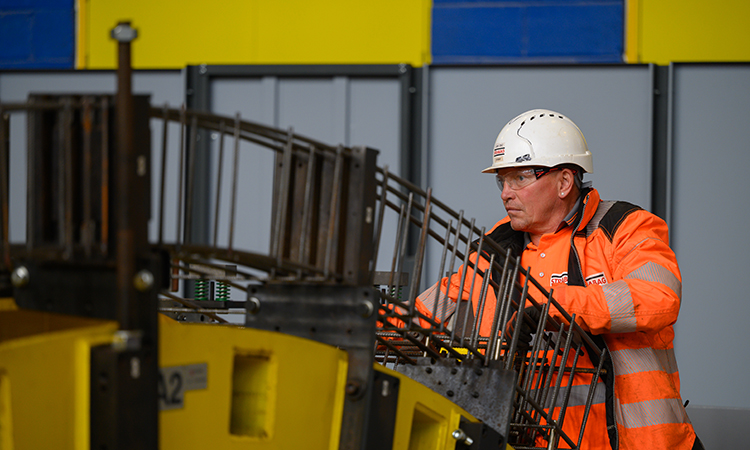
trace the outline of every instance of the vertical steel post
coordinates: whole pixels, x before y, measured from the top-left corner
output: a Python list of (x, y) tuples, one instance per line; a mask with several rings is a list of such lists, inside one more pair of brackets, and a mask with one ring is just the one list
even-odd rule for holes
[(10, 256), (9, 231), (9, 165), (10, 161), (9, 156), (9, 116), (4, 113), (0, 107), (0, 208), (0, 212), (2, 238), (2, 259), (0, 262), (0, 267), (8, 271), (11, 265)]
[(137, 31), (131, 27), (129, 22), (120, 22), (112, 31), (112, 38), (118, 41), (118, 60), (116, 106), (117, 139), (118, 145), (115, 158), (116, 164), (115, 178), (117, 187), (114, 198), (114, 204), (117, 228), (116, 242), (118, 319), (123, 329), (133, 329), (135, 324), (131, 305), (135, 297), (134, 279), (136, 254), (133, 218), (130, 209), (131, 184), (135, 177), (135, 155), (133, 143), (134, 128), (133, 119), (132, 77), (131, 60), (131, 41), (137, 37)]

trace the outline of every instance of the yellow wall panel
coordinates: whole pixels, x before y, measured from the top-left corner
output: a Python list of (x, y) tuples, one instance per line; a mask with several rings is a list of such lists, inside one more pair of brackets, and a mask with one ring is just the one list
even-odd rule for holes
[[(629, 62), (667, 64), (671, 62), (717, 62), (750, 61), (750, 40), (747, 36), (747, 30), (750, 19), (750, 3), (746, 0), (729, 0), (722, 2), (710, 2), (703, 0), (637, 0), (640, 10), (638, 16), (628, 15), (628, 21), (639, 20), (637, 27), (628, 27), (628, 33), (632, 33), (637, 28), (638, 53), (636, 62), (631, 59), (631, 51), (627, 52)], [(630, 45), (631, 38), (627, 40)]]
[(278, 0), (218, 1), (208, 2), (201, 0), (131, 0), (124, 2), (105, 0), (79, 0), (78, 68), (97, 69), (116, 67), (116, 44), (110, 37), (110, 31), (119, 21), (129, 21), (140, 33), (132, 48), (133, 67), (141, 69), (156, 68), (177, 68), (195, 64), (380, 64), (404, 63), (419, 66), (429, 62), (431, 0), (388, 0), (362, 2), (355, 0)]
[(640, 0), (627, 0), (625, 12), (625, 30), (624, 43), (625, 50), (624, 54), (625, 58), (625, 62), (632, 63), (636, 63), (640, 62), (640, 31), (641, 19), (640, 15), (641, 11)]

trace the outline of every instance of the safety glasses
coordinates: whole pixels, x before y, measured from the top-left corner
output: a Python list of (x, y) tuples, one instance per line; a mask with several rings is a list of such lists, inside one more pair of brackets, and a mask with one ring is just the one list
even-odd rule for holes
[(520, 190), (534, 183), (544, 175), (552, 171), (560, 169), (557, 167), (548, 168), (550, 167), (529, 167), (515, 170), (505, 173), (505, 175), (496, 174), (496, 181), (499, 188), (502, 192), (506, 185), (512, 190)]

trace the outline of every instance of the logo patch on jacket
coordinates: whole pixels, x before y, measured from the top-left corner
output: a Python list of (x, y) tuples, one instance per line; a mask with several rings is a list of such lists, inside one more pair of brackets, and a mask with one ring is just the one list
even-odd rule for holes
[(552, 274), (550, 278), (550, 285), (553, 286), (557, 284), (567, 284), (568, 279), (568, 275), (567, 272), (565, 272), (561, 274)]
[(591, 275), (587, 277), (586, 277), (585, 281), (587, 286), (590, 285), (600, 285), (607, 284), (608, 282), (604, 273), (599, 273), (597, 274)]
[[(605, 274), (600, 272), (589, 276), (585, 278), (586, 285), (602, 285), (608, 283)], [(553, 286), (557, 284), (567, 284), (568, 278), (568, 272), (564, 272), (560, 274), (552, 274), (550, 277), (550, 286)]]

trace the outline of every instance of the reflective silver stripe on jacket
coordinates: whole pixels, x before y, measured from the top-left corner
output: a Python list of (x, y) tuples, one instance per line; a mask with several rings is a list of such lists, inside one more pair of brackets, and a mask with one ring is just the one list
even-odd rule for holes
[[(637, 324), (633, 302), (630, 290), (627, 284), (623, 279), (615, 282), (601, 286), (609, 309), (611, 320), (611, 332), (616, 333), (637, 331)], [(664, 267), (653, 262), (647, 262), (624, 277), (626, 279), (637, 279), (645, 281), (660, 283), (670, 288), (679, 298), (681, 294), (681, 282), (673, 273)]]
[(615, 201), (601, 201), (598, 206), (592, 218), (586, 226), (586, 237), (588, 237), (592, 234), (597, 230), (602, 219), (615, 203)]
[(616, 350), (611, 352), (611, 356), (613, 363), (616, 375), (624, 375), (641, 372), (656, 371), (662, 371), (671, 374), (677, 372), (677, 364), (673, 349), (654, 349), (650, 348)]
[(624, 277), (627, 279), (638, 279), (646, 281), (657, 282), (663, 284), (671, 289), (676, 294), (678, 298), (681, 298), (681, 283), (677, 277), (670, 271), (664, 267), (653, 262), (648, 262)]
[(617, 423), (627, 428), (637, 428), (655, 425), (691, 423), (679, 398), (675, 399), (660, 399), (638, 402), (627, 404), (621, 404), (617, 399), (615, 408), (617, 412)]
[[(440, 291), (440, 287), (441, 281), (439, 281), (421, 293), (418, 297), (427, 310), (431, 313), (435, 310), (435, 305), (437, 302), (437, 315), (436, 319), (442, 322), (453, 314), (456, 308), (456, 302), (452, 301), (446, 294)], [(461, 309), (465, 309), (465, 305), (463, 305)]]
[[(568, 407), (585, 406), (590, 388), (590, 384), (572, 386), (570, 390), (570, 396), (567, 405)], [(592, 401), (592, 405), (601, 404), (605, 404), (606, 394), (606, 385), (600, 380), (595, 387)], [(567, 390), (567, 386), (561, 386), (560, 391), (555, 401), (555, 407), (562, 407), (565, 396)], [(550, 388), (546, 398), (544, 408), (549, 409), (551, 405), (552, 397), (554, 390), (554, 386)], [(531, 390), (529, 393), (530, 398), (537, 400), (538, 390)]]
[(632, 298), (630, 290), (626, 282), (621, 280), (612, 283), (601, 285), (609, 310), (611, 321), (611, 332), (616, 333), (635, 332), (637, 326)]

